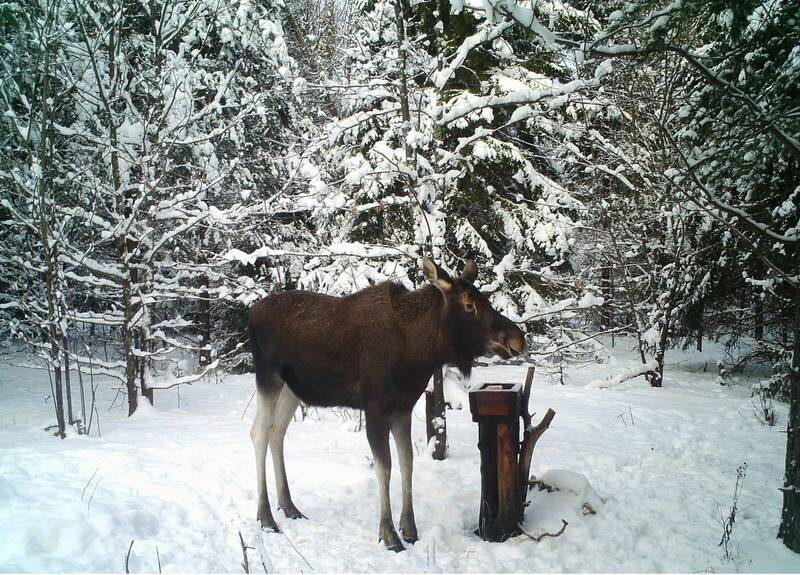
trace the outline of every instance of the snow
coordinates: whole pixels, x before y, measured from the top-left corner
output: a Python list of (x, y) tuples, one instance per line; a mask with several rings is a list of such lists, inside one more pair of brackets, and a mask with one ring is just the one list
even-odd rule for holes
[(586, 292), (581, 299), (578, 304), (578, 308), (584, 309), (592, 307), (602, 306), (604, 303), (604, 298), (595, 294), (591, 292)]
[(455, 72), (458, 69), (463, 65), (471, 50), (483, 43), (499, 38), (506, 30), (512, 26), (512, 21), (503, 21), (496, 25), (485, 23), (479, 26), (478, 32), (466, 38), (458, 48), (455, 55), (447, 67), (434, 73), (433, 76), (434, 82), (437, 88), (442, 89)]
[(579, 507), (582, 514), (595, 513), (599, 511), (603, 502), (601, 498), (592, 487), (586, 477), (582, 474), (566, 470), (551, 469), (546, 472), (540, 477), (536, 478), (544, 485), (557, 491), (571, 494), (575, 496), (575, 500)]
[[(424, 400), (416, 406), (413, 418), (415, 509), (421, 540), (401, 554), (387, 552), (377, 540), (377, 487), (365, 436), (340, 411), (311, 409), (306, 420), (293, 422), (286, 439), (287, 468), (295, 502), (310, 519), (292, 521), (275, 512), (283, 534), (261, 533), (255, 522), (256, 497), (249, 429), (253, 414), (253, 375), (227, 375), (156, 393), (156, 404), (127, 419), (124, 406), (109, 408), (117, 390), (104, 379), (98, 390), (101, 437), (70, 434), (62, 441), (42, 431), (53, 418), (47, 372), (3, 364), (0, 374), (0, 571), (121, 572), (131, 540), (130, 572), (158, 571), (156, 548), (164, 572), (242, 572), (239, 533), (253, 550), (248, 552), (253, 571), (286, 572), (461, 572), (800, 571), (800, 559), (775, 539), (779, 522), (787, 408), (777, 404), (778, 427), (761, 426), (752, 414), (748, 380), (724, 388), (713, 382), (717, 369), (701, 370), (723, 356), (719, 348), (707, 343), (705, 353), (668, 352), (663, 389), (652, 389), (640, 378), (613, 389), (596, 389), (586, 383), (635, 367), (639, 359), (618, 341), (605, 362), (568, 370), (567, 386), (538, 369), (531, 397), (535, 423), (549, 406), (558, 413), (535, 450), (531, 473), (557, 491), (532, 490), (523, 526), (528, 533), (558, 532), (564, 519), (569, 524), (561, 536), (536, 542), (522, 536), (501, 544), (483, 542), (476, 535), (480, 488), (477, 431), (468, 409), (447, 411), (448, 458), (440, 463), (425, 456)], [(730, 510), (737, 466), (748, 463), (732, 538), (735, 559), (726, 562), (718, 545), (722, 532), (720, 521)], [(471, 383), (524, 380), (525, 366), (476, 367)], [(399, 471), (395, 465), (392, 490), (396, 521), (401, 507)], [(274, 484), (268, 464), (271, 501), (275, 503)], [(589, 503), (597, 514), (587, 514), (583, 503)], [(11, 356), (16, 365), (26, 358)]]
[(645, 364), (640, 363), (612, 376), (606, 380), (592, 380), (589, 385), (594, 387), (605, 388), (615, 387), (632, 379), (648, 373), (657, 371), (658, 367), (658, 363), (654, 358)]

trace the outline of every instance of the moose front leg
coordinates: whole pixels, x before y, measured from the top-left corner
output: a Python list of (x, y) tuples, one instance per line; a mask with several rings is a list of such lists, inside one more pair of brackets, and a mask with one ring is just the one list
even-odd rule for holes
[(411, 438), (411, 411), (401, 415), (393, 422), (391, 429), (398, 452), (402, 481), (402, 508), (399, 526), (403, 538), (406, 542), (413, 543), (418, 540), (417, 529), (414, 516), (412, 490), (413, 456), (413, 448)]
[(387, 549), (399, 552), (405, 549), (395, 529), (392, 516), (389, 488), (391, 472), (391, 456), (389, 446), (389, 424), (385, 415), (379, 411), (372, 411), (368, 409), (366, 413), (366, 429), (368, 441), (373, 454), (379, 490), (380, 516), (379, 529), (379, 540), (383, 541)]

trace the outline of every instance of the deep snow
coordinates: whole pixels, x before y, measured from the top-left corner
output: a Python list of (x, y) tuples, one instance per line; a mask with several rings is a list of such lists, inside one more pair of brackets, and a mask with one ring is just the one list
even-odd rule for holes
[[(252, 375), (228, 376), (181, 388), (179, 408), (175, 389), (156, 395), (156, 407), (144, 409), (128, 420), (123, 407), (108, 408), (116, 392), (106, 381), (98, 394), (102, 438), (73, 435), (62, 441), (42, 431), (53, 419), (47, 372), (0, 364), (0, 571), (122, 571), (131, 539), (130, 572), (158, 571), (156, 548), (164, 573), (221, 571), (242, 572), (241, 530), (253, 572), (370, 571), (414, 572), (667, 571), (800, 571), (800, 559), (775, 540), (780, 514), (786, 407), (777, 405), (778, 427), (762, 427), (754, 417), (747, 379), (731, 387), (719, 387), (714, 370), (718, 349), (701, 355), (672, 352), (663, 389), (650, 389), (641, 379), (601, 390), (595, 384), (636, 365), (634, 355), (618, 346), (605, 362), (568, 369), (565, 387), (539, 369), (533, 389), (531, 408), (541, 414), (551, 406), (558, 414), (537, 446), (532, 471), (562, 484), (560, 492), (533, 492), (523, 527), (529, 532), (558, 531), (564, 518), (569, 524), (562, 536), (535, 542), (523, 536), (501, 544), (484, 543), (476, 535), (480, 486), (476, 427), (467, 410), (448, 412), (449, 459), (435, 463), (425, 453), (424, 402), (415, 408), (415, 509), (421, 540), (402, 554), (387, 552), (377, 540), (377, 489), (364, 432), (354, 431), (359, 421), (330, 410), (311, 410), (307, 419), (291, 424), (286, 441), (287, 467), (294, 500), (309, 520), (289, 520), (276, 512), (283, 534), (263, 533), (257, 528), (253, 456), (248, 433), (255, 405), (249, 404), (254, 385)], [(748, 463), (732, 537), (734, 560), (725, 560), (719, 544), (723, 518), (730, 510), (738, 465)], [(524, 380), (524, 366), (477, 367), (471, 382)], [(392, 485), (395, 520), (400, 516), (399, 471), (395, 466)], [(584, 500), (597, 507), (597, 515), (582, 514)], [(268, 463), (272, 504), (276, 497)]]

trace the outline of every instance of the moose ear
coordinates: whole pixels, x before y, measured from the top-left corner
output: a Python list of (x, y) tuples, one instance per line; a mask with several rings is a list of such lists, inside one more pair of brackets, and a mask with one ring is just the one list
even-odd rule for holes
[(474, 260), (471, 259), (466, 261), (464, 268), (461, 274), (461, 278), (469, 283), (474, 283), (478, 276), (478, 269), (476, 264)]
[(448, 274), (443, 269), (438, 266), (429, 258), (425, 257), (423, 260), (423, 266), (424, 272), (429, 281), (444, 293), (450, 290), (453, 286), (452, 281)]

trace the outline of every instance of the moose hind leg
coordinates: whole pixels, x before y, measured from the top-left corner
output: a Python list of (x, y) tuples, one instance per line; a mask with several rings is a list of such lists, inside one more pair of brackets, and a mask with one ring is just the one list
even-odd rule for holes
[(413, 456), (413, 450), (411, 438), (411, 411), (401, 415), (392, 423), (391, 431), (394, 438), (398, 453), (402, 482), (402, 508), (399, 525), (402, 536), (406, 542), (413, 543), (418, 540), (418, 536), (413, 507), (412, 488)]
[(383, 413), (366, 410), (366, 429), (368, 441), (371, 448), (374, 459), (379, 491), (380, 514), (379, 531), (379, 540), (383, 541), (387, 549), (399, 552), (405, 549), (395, 529), (392, 516), (389, 487), (391, 472), (391, 455), (389, 445), (389, 427), (386, 417)]
[(258, 490), (258, 505), (257, 518), (263, 528), (280, 532), (272, 514), (268, 498), (265, 466), (271, 425), (277, 401), (277, 395), (272, 389), (260, 387), (256, 390), (257, 402), (257, 413), (250, 432), (255, 452), (256, 474)]
[(285, 469), (284, 450), (284, 440), (287, 429), (299, 404), (299, 400), (288, 385), (284, 385), (278, 399), (273, 423), (269, 441), (269, 447), (271, 451), (276, 481), (278, 500), (278, 507), (282, 509), (288, 518), (294, 519), (306, 517), (297, 509), (292, 500)]

